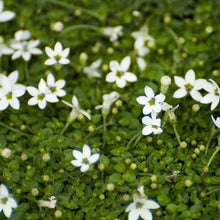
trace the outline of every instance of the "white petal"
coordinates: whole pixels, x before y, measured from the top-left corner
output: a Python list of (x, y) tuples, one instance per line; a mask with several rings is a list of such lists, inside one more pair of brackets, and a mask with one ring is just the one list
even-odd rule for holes
[(16, 208), (17, 206), (17, 204), (16, 200), (10, 197), (9, 197), (7, 201), (7, 204), (5, 205), (12, 207), (12, 208)]
[(212, 114), (211, 116), (212, 120), (216, 127), (218, 127), (220, 130), (220, 117), (217, 117), (216, 121), (213, 116)]
[(116, 80), (116, 85), (120, 88), (124, 88), (126, 84), (126, 80), (122, 79), (120, 79), (120, 78)]
[(82, 166), (82, 165), (81, 161), (77, 160), (71, 160), (71, 164), (74, 166), (78, 167)]
[(58, 88), (63, 88), (64, 87), (66, 82), (64, 81), (66, 80), (58, 80), (57, 82), (56, 80), (55, 86)]
[(219, 102), (219, 97), (215, 96), (217, 97), (214, 97), (214, 99), (211, 105), (211, 110), (213, 110), (218, 106)]
[(33, 97), (28, 100), (28, 105), (34, 105), (38, 104), (38, 102), (37, 98)]
[(87, 112), (83, 110), (80, 110), (80, 112), (90, 120), (91, 120), (91, 115)]
[(176, 90), (174, 94), (173, 95), (174, 98), (180, 98), (184, 97), (187, 93), (187, 91), (185, 89), (181, 88), (177, 90)]
[(18, 99), (16, 98), (14, 98), (10, 100), (9, 103), (11, 106), (13, 108), (17, 110), (20, 108), (20, 104)]
[(160, 208), (160, 205), (154, 201), (152, 200), (147, 200), (144, 205), (145, 208), (148, 209), (156, 209)]
[(142, 134), (144, 135), (148, 135), (152, 133), (153, 132), (152, 127), (153, 126), (148, 125), (150, 126), (145, 126), (142, 130)]
[(111, 61), (110, 64), (110, 70), (114, 72), (117, 72), (119, 70), (120, 66), (118, 62), (116, 61)]
[(114, 82), (118, 79), (115, 74), (115, 72), (111, 72), (107, 74), (106, 77), (106, 81), (109, 82)]
[(130, 211), (128, 216), (128, 220), (138, 220), (139, 216), (139, 212), (135, 211), (137, 210), (133, 210), (131, 211)]
[(159, 103), (165, 102), (164, 101), (166, 98), (167, 97), (163, 94), (161, 93), (156, 96), (155, 97), (155, 101)]
[(139, 104), (144, 105), (148, 104), (149, 99), (145, 96), (140, 96), (136, 98), (136, 100)]
[(89, 171), (90, 165), (86, 164), (82, 164), (81, 168), (80, 169), (81, 172), (86, 172), (88, 169)]
[(136, 59), (138, 66), (142, 72), (146, 67), (147, 65), (145, 61), (142, 57), (137, 57)]
[(66, 58), (61, 58), (59, 61), (59, 63), (65, 65), (70, 63), (70, 60)]
[(162, 105), (157, 103), (153, 106), (152, 105), (152, 109), (157, 113), (159, 113), (161, 111)]
[(189, 92), (191, 93), (190, 94), (192, 98), (196, 101), (200, 102), (201, 101), (203, 97), (202, 96), (198, 91), (194, 90), (193, 90)]
[(14, 18), (15, 17), (15, 13), (10, 11), (3, 11), (5, 12), (1, 12), (0, 15), (0, 22), (6, 22)]
[(137, 79), (136, 75), (132, 74), (134, 73), (127, 72), (123, 75), (126, 80), (126, 81), (130, 82), (134, 82), (138, 80)]
[(0, 3), (0, 12), (2, 12), (4, 8), (4, 2), (1, 0)]
[(207, 94), (202, 98), (201, 103), (206, 104), (211, 103), (213, 101), (214, 95), (210, 93)]
[(13, 60), (17, 59), (18, 58), (22, 55), (22, 52), (20, 51), (15, 51), (11, 58)]
[(151, 212), (147, 209), (142, 209), (140, 213), (140, 216), (145, 220), (153, 220), (153, 218)]
[(189, 83), (194, 84), (195, 78), (195, 72), (191, 69), (188, 71), (187, 72), (185, 76), (185, 80)]
[(98, 159), (99, 159), (100, 155), (99, 153), (97, 153), (93, 154), (91, 157), (90, 155), (89, 162), (91, 164), (95, 163)]
[(3, 184), (1, 184), (0, 187), (0, 198), (4, 198), (9, 196), (8, 190), (6, 186)]
[(97, 60), (90, 65), (91, 68), (94, 69), (98, 69), (100, 66), (102, 62), (102, 59), (99, 59)]
[(155, 134), (159, 134), (163, 132), (163, 130), (159, 127), (157, 128), (153, 128), (153, 133)]
[(41, 77), (38, 87), (40, 92), (43, 93), (46, 91), (46, 83), (44, 79), (42, 78)]
[(19, 72), (18, 71), (14, 71), (9, 74), (11, 75), (8, 75), (8, 78), (11, 83), (11, 85), (16, 83), (19, 77)]
[(53, 65), (57, 63), (57, 62), (54, 58), (50, 58), (48, 59), (43, 63), (46, 65)]
[(25, 61), (29, 61), (31, 57), (31, 54), (28, 52), (23, 52), (22, 56)]
[(152, 119), (148, 116), (146, 116), (142, 118), (142, 123), (146, 125), (150, 125), (152, 121)]
[(49, 47), (45, 47), (46, 54), (50, 57), (53, 57), (54, 55), (54, 51)]
[(33, 49), (29, 49), (29, 52), (34, 55), (38, 55), (42, 54), (42, 51), (40, 49), (36, 48), (31, 48)]
[(215, 88), (215, 87), (212, 83), (208, 82), (204, 82), (203, 85), (203, 89), (207, 91), (208, 92), (213, 92)]
[(126, 72), (128, 69), (130, 65), (130, 61), (131, 61), (129, 56), (126, 57), (121, 61), (120, 68), (121, 71)]
[(28, 93), (32, 96), (37, 96), (39, 93), (38, 89), (34, 88), (36, 87), (28, 86), (27, 89)]
[(197, 79), (199, 80), (195, 80), (194, 85), (194, 90), (201, 90), (204, 86), (207, 81), (204, 79)]
[(83, 157), (83, 155), (80, 151), (76, 150), (72, 150), (74, 151), (72, 152), (74, 157), (78, 160), (81, 161)]
[(50, 73), (47, 77), (47, 84), (50, 88), (51, 85), (53, 87), (55, 83), (55, 79), (53, 75), (53, 74)]
[(185, 80), (184, 79), (178, 76), (174, 76), (174, 80), (177, 86), (182, 88), (183, 86), (184, 88)]
[(72, 98), (72, 102), (73, 106), (78, 107), (79, 107), (79, 105), (77, 97), (74, 95)]
[(62, 46), (60, 42), (57, 42), (55, 45), (54, 49), (57, 54), (60, 54), (61, 53), (63, 49)]
[(64, 58), (68, 56), (70, 51), (70, 48), (67, 48), (63, 50), (60, 54), (63, 58), (64, 56)]
[(150, 99), (154, 97), (154, 91), (150, 88), (152, 87), (146, 86), (145, 86), (144, 90), (147, 97)]
[(91, 155), (91, 151), (90, 147), (86, 144), (84, 144), (83, 147), (83, 157), (89, 158)]
[(151, 106), (148, 104), (144, 106), (142, 111), (144, 115), (147, 115), (151, 113), (152, 111), (152, 106)]
[(3, 213), (4, 211), (5, 216), (9, 218), (11, 216), (12, 212), (12, 208), (8, 206), (4, 206), (3, 209)]
[(40, 109), (44, 109), (45, 108), (47, 104), (46, 100), (41, 100), (43, 101), (39, 101), (38, 104), (38, 105)]

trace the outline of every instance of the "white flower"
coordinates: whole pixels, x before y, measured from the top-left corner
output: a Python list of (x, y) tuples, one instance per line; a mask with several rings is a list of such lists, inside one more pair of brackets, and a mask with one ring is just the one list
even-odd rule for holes
[(162, 108), (162, 104), (166, 98), (164, 94), (161, 93), (155, 96), (154, 92), (149, 86), (145, 86), (144, 91), (145, 89), (145, 95), (147, 96), (139, 96), (136, 100), (139, 104), (144, 105), (143, 112), (144, 116), (145, 115), (149, 114), (153, 112), (158, 113), (160, 112)]
[(126, 71), (129, 69), (130, 63), (130, 57), (128, 56), (122, 60), (120, 64), (116, 61), (111, 61), (110, 64), (110, 70), (113, 72), (108, 73), (106, 77), (106, 81), (109, 82), (116, 82), (116, 85), (121, 88), (123, 88), (126, 86), (126, 82), (133, 82), (137, 81), (137, 77), (132, 73)]
[(216, 127), (218, 127), (220, 130), (220, 117), (218, 117), (215, 119), (212, 114), (211, 116), (212, 120)]
[(155, 202), (155, 201), (147, 199), (148, 198), (141, 197), (135, 194), (133, 197), (133, 202), (127, 207), (125, 211), (128, 212), (129, 212), (128, 219), (129, 220), (138, 220), (139, 218), (140, 217), (144, 219), (145, 220), (151, 220), (153, 219), (152, 214), (149, 209), (157, 209), (161, 207)]
[(71, 164), (77, 167), (81, 167), (80, 170), (81, 172), (85, 172), (90, 169), (90, 165), (94, 163), (99, 159), (100, 155), (99, 153), (91, 154), (91, 150), (89, 146), (86, 144), (84, 144), (83, 147), (82, 152), (81, 152), (77, 150), (73, 150), (73, 155), (75, 158), (75, 160), (73, 160), (72, 159)]
[(144, 58), (142, 57), (137, 56), (136, 59), (137, 64), (140, 70), (142, 71), (146, 68), (147, 64)]
[(148, 32), (148, 27), (145, 25), (141, 27), (140, 31), (134, 32), (131, 34), (134, 39), (135, 37), (135, 48), (140, 48), (142, 44), (142, 47), (146, 41), (154, 41), (154, 38), (149, 35)]
[(14, 18), (15, 17), (15, 13), (10, 11), (3, 11), (4, 7), (4, 5), (3, 1), (0, 1), (0, 22), (6, 22)]
[(50, 93), (54, 95), (56, 97), (62, 97), (66, 95), (66, 92), (62, 89), (65, 85), (65, 80), (61, 80), (55, 81), (55, 79), (52, 73), (50, 73), (47, 77), (47, 85)]
[(56, 206), (57, 201), (55, 196), (51, 196), (49, 199), (49, 201), (47, 200), (39, 200), (38, 204), (40, 208), (41, 207), (46, 207), (52, 209), (54, 209)]
[(102, 28), (102, 30), (103, 34), (110, 37), (110, 41), (112, 42), (118, 39), (118, 37), (122, 35), (123, 34), (122, 31), (123, 27), (121, 26), (117, 26), (115, 27), (110, 27)]
[(28, 86), (27, 89), (28, 93), (33, 97), (28, 100), (28, 105), (38, 105), (40, 109), (44, 109), (46, 106), (48, 101), (49, 102), (54, 103), (59, 101), (57, 97), (50, 93), (49, 89), (46, 85), (46, 83), (44, 79), (41, 79), (38, 86), (38, 89), (34, 88), (36, 87)]
[(77, 117), (80, 113), (87, 117), (90, 121), (91, 119), (91, 115), (85, 111), (80, 108), (77, 97), (75, 96), (73, 96), (72, 99), (72, 104), (69, 103), (63, 100), (61, 101), (65, 104), (71, 107), (72, 109), (72, 110), (68, 118), (68, 122), (70, 123), (77, 118)]
[(214, 110), (216, 108), (219, 103), (220, 97), (220, 89), (218, 85), (216, 84), (214, 80), (210, 79), (208, 79), (212, 82), (211, 83), (209, 82), (205, 82), (203, 85), (203, 89), (207, 91), (209, 93), (207, 94), (202, 98), (201, 103), (208, 104), (206, 103), (211, 103), (211, 110)]
[(10, 44), (11, 48), (12, 48), (15, 50), (12, 56), (12, 60), (14, 60), (20, 57), (22, 57), (25, 61), (29, 61), (31, 59), (31, 55), (37, 55), (42, 54), (42, 51), (40, 49), (36, 48), (39, 45), (40, 41), (41, 40), (33, 40), (27, 41), (31, 36), (30, 32), (27, 30), (20, 30), (15, 33), (15, 39), (12, 40)]
[(84, 67), (82, 71), (90, 78), (100, 78), (101, 76), (101, 74), (97, 71), (100, 66), (102, 62), (102, 59), (98, 59), (89, 66), (88, 67)]
[(156, 113), (152, 114), (151, 113), (152, 118), (148, 116), (144, 116), (142, 119), (142, 123), (145, 125), (146, 125), (142, 130), (142, 134), (145, 135), (150, 135), (151, 133), (155, 134), (159, 134), (163, 132), (163, 131), (160, 126), (161, 126), (161, 119), (157, 119), (156, 117)]
[(174, 78), (176, 85), (180, 87), (180, 89), (176, 90), (174, 94), (173, 95), (174, 98), (181, 98), (188, 94), (189, 93), (193, 99), (200, 102), (202, 98), (202, 95), (197, 91), (202, 89), (205, 82), (207, 82), (207, 81), (203, 79), (199, 79), (195, 80), (195, 74), (193, 70), (191, 68), (186, 74), (184, 80), (182, 77), (176, 76)]
[(19, 77), (19, 75), (18, 71), (13, 71), (6, 77), (5, 75), (1, 74), (0, 75), (0, 110), (4, 110), (4, 109), (8, 108), (9, 104), (12, 108), (17, 109), (21, 108), (20, 107), (20, 103), (18, 99), (18, 97), (19, 97), (23, 96), (26, 90), (25, 86), (20, 84), (16, 84), (17, 81)]
[(1, 184), (0, 187), (0, 212), (2, 212), (3, 211), (5, 216), (9, 218), (10, 217), (12, 213), (12, 209), (17, 207), (17, 203), (15, 199), (9, 194), (7, 187), (3, 184)]
[(102, 107), (102, 111), (103, 115), (107, 115), (109, 113), (111, 105), (119, 98), (119, 94), (118, 93), (114, 91), (114, 92), (109, 93), (111, 94), (107, 94), (103, 95), (103, 104), (101, 105), (96, 106), (95, 109), (101, 109)]
[(28, 41), (24, 41), (11, 44), (11, 46), (15, 51), (12, 56), (12, 60), (14, 60), (22, 56), (22, 57), (25, 61), (29, 61), (31, 59), (31, 55), (38, 55), (42, 54), (42, 52), (39, 48), (35, 48), (39, 45), (40, 41), (41, 40), (32, 40)]
[(69, 48), (65, 48), (64, 51), (62, 45), (60, 42), (57, 42), (55, 45), (54, 49), (53, 51), (50, 47), (46, 47), (45, 50), (47, 54), (50, 58), (45, 61), (45, 65), (50, 65), (59, 64), (57, 63), (61, 64), (66, 65), (64, 64), (69, 64), (70, 62), (70, 60), (66, 58), (69, 54), (70, 50)]

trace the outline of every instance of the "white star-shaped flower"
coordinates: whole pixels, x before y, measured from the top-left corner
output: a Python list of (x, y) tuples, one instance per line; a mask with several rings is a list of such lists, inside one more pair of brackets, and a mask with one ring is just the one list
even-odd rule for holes
[(1, 184), (0, 187), (0, 212), (2, 212), (3, 211), (5, 216), (9, 218), (10, 218), (10, 217), (12, 213), (12, 209), (17, 207), (17, 203), (15, 199), (9, 194), (7, 187), (3, 184)]
[(1, 74), (0, 75), (0, 110), (4, 110), (4, 109), (8, 108), (9, 105), (16, 110), (20, 108), (20, 103), (18, 99), (18, 97), (20, 97), (24, 95), (26, 90), (26, 88), (24, 85), (20, 84), (16, 84), (17, 81), (19, 77), (19, 75), (18, 71), (13, 71), (6, 77), (5, 75)]
[(88, 67), (84, 67), (82, 71), (90, 78), (100, 78), (101, 76), (101, 75), (98, 71), (98, 69), (100, 66), (102, 62), (102, 59), (98, 59), (89, 66)]
[(118, 37), (122, 35), (123, 33), (122, 31), (123, 27), (121, 26), (117, 26), (115, 27), (110, 27), (102, 28), (102, 33), (105, 35), (110, 37), (110, 41), (112, 42), (118, 39)]
[(0, 22), (6, 22), (14, 18), (15, 17), (15, 13), (11, 11), (3, 11), (4, 7), (4, 5), (3, 1), (0, 1)]
[(142, 119), (142, 123), (145, 125), (146, 125), (142, 130), (142, 134), (147, 136), (148, 135), (152, 134), (151, 133), (155, 134), (159, 134), (163, 132), (162, 128), (161, 127), (161, 119), (157, 119), (156, 117), (156, 113), (153, 113), (152, 116), (152, 118), (148, 116), (144, 116)]
[(73, 150), (73, 155), (75, 158), (75, 159), (71, 161), (71, 164), (77, 167), (81, 167), (80, 170), (82, 172), (87, 172), (85, 171), (89, 170), (91, 164), (93, 164), (99, 159), (100, 155), (99, 153), (96, 153), (92, 155), (91, 148), (86, 144), (84, 144), (83, 147), (82, 152), (77, 150)]
[(91, 119), (91, 115), (85, 111), (80, 108), (78, 100), (76, 96), (73, 96), (72, 99), (72, 104), (69, 103), (63, 100), (62, 101), (63, 103), (72, 108), (72, 110), (67, 120), (68, 120), (69, 124), (70, 123), (75, 120), (80, 113), (87, 117), (90, 121)]
[(102, 109), (102, 111), (103, 115), (107, 115), (109, 113), (111, 105), (119, 98), (119, 94), (118, 93), (114, 91), (114, 92), (109, 93), (111, 94), (104, 94), (103, 97), (103, 104), (101, 105), (96, 106), (95, 109)]
[(205, 82), (207, 82), (206, 80), (202, 79), (195, 79), (195, 73), (191, 68), (186, 74), (184, 80), (183, 78), (178, 76), (174, 76), (174, 78), (176, 85), (180, 87), (180, 89), (176, 90), (174, 94), (173, 95), (174, 98), (181, 98), (188, 94), (189, 93), (194, 100), (200, 102), (202, 99), (202, 95), (197, 91), (202, 89)]
[(161, 207), (155, 202), (155, 201), (147, 199), (148, 198), (141, 197), (136, 194), (134, 194), (133, 198), (133, 202), (129, 205), (128, 206), (125, 211), (130, 213), (128, 215), (128, 220), (138, 220), (139, 218), (140, 217), (144, 219), (145, 220), (151, 220), (153, 219), (152, 214), (150, 211), (150, 209), (157, 209)]
[(52, 73), (50, 73), (47, 77), (47, 86), (49, 90), (49, 92), (55, 96), (56, 97), (62, 97), (66, 95), (66, 92), (62, 89), (65, 85), (65, 80), (61, 80), (55, 81), (55, 79)]
[(69, 48), (65, 48), (64, 51), (62, 45), (60, 42), (57, 42), (55, 45), (54, 50), (49, 47), (46, 47), (45, 49), (46, 53), (49, 57), (50, 58), (45, 61), (45, 65), (63, 64), (61, 65), (63, 65), (71, 63), (70, 62), (69, 58), (68, 60), (67, 58), (69, 54), (70, 50)]
[(30, 95), (33, 96), (33, 97), (28, 100), (28, 105), (38, 105), (40, 109), (44, 109), (46, 106), (48, 101), (49, 102), (54, 103), (59, 101), (59, 100), (55, 95), (51, 94), (49, 88), (48, 88), (44, 79), (41, 79), (38, 86), (38, 89), (34, 87), (30, 86), (27, 87), (27, 90)]
[(202, 103), (206, 104), (211, 103), (211, 110), (213, 110), (218, 106), (220, 99), (220, 89), (218, 85), (216, 84), (214, 80), (210, 79), (208, 79), (212, 82), (211, 83), (209, 82), (205, 82), (203, 85), (203, 89), (207, 91), (209, 93), (207, 94), (202, 98), (201, 103)]
[(31, 55), (38, 55), (42, 54), (42, 52), (39, 48), (35, 48), (40, 44), (40, 40), (29, 40), (31, 41), (26, 41), (18, 42), (11, 44), (11, 46), (15, 51), (12, 56), (12, 60), (14, 60), (20, 57), (22, 57), (25, 61), (29, 61), (31, 59)]
[(220, 117), (217, 117), (216, 120), (212, 114), (211, 116), (212, 120), (216, 127), (218, 127), (220, 130)]
[(144, 91), (146, 96), (139, 96), (136, 100), (139, 104), (144, 105), (143, 112), (144, 116), (145, 115), (149, 114), (153, 112), (158, 113), (160, 112), (162, 108), (162, 104), (166, 98), (164, 94), (161, 93), (155, 96), (154, 92), (149, 86), (145, 86)]
[(133, 82), (137, 81), (137, 79), (136, 75), (130, 72), (127, 72), (128, 68), (129, 70), (130, 62), (130, 57), (128, 56), (122, 60), (120, 64), (116, 61), (111, 61), (110, 64), (110, 70), (113, 72), (108, 73), (106, 76), (106, 81), (109, 82), (116, 82), (116, 85), (121, 88), (123, 88), (126, 86), (126, 82)]
[(134, 47), (137, 48), (139, 48), (145, 44), (145, 42), (150, 41), (155, 41), (153, 37), (151, 37), (148, 33), (148, 27), (145, 25), (141, 27), (140, 31), (134, 32), (131, 34), (134, 39), (135, 39), (135, 43)]

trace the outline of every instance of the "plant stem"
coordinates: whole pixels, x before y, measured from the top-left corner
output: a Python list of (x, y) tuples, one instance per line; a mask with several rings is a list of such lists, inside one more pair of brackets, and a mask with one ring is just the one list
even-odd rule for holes
[(103, 115), (103, 143), (102, 147), (104, 148), (105, 146), (105, 142), (106, 128), (107, 128), (106, 125), (106, 115)]
[(141, 133), (141, 131), (140, 131), (134, 135), (130, 140), (126, 146), (126, 147), (130, 146), (131, 143), (138, 137), (139, 137), (139, 136)]
[(29, 135), (17, 129), (11, 127), (7, 125), (2, 122), (0, 122), (0, 124), (1, 126), (6, 128), (17, 133), (20, 133), (22, 135), (27, 136)]
[(63, 135), (66, 130), (70, 124), (67, 122), (66, 123), (60, 134), (61, 135)]
[(165, 28), (170, 35), (172, 36), (178, 47), (178, 49), (180, 49), (180, 45), (178, 39), (178, 37), (174, 31), (170, 28), (166, 26)]
[(216, 148), (216, 149), (209, 160), (206, 166), (208, 168), (210, 165), (215, 156), (218, 152), (220, 150), (220, 146), (219, 146), (217, 147)]
[(102, 20), (100, 16), (98, 16), (100, 15), (90, 10), (82, 8), (78, 6), (74, 6), (73, 4), (66, 3), (56, 0), (47, 0), (44, 2), (50, 2), (52, 4), (59, 6), (61, 6), (68, 9), (75, 10), (79, 10), (84, 13), (93, 17), (99, 20), (100, 21)]
[(215, 133), (215, 129), (216, 128), (212, 127), (208, 140), (206, 144), (205, 151), (205, 155), (207, 155), (208, 149), (211, 141)]
[(180, 146), (181, 144), (181, 142), (180, 137), (177, 131), (176, 125), (177, 124), (173, 123), (173, 127), (176, 138), (179, 144)]
[(30, 81), (28, 69), (28, 63), (26, 60), (25, 65), (25, 76), (28, 83), (30, 83)]
[(84, 24), (80, 24), (78, 25), (73, 25), (65, 29), (61, 32), (62, 35), (67, 33), (67, 32), (79, 29), (86, 29), (95, 31), (99, 31), (99, 28), (95, 26), (91, 25)]
[(220, 188), (216, 189), (214, 189), (205, 194), (206, 196), (211, 194), (212, 193), (220, 190)]

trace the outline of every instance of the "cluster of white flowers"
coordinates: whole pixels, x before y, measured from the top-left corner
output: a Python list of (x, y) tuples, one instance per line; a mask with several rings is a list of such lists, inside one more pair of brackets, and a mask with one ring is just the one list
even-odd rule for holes
[(28, 104), (29, 105), (38, 105), (40, 109), (44, 109), (46, 107), (47, 103), (48, 102), (55, 103), (59, 101), (58, 97), (62, 97), (66, 95), (66, 92), (62, 89), (65, 85), (65, 81), (63, 80), (61, 80), (55, 81), (54, 75), (50, 73), (47, 78), (47, 82), (46, 83), (44, 79), (41, 79), (38, 85), (38, 89), (32, 86), (28, 86), (27, 89), (28, 93), (33, 97), (29, 99)]
[(139, 70), (143, 70), (145, 69), (147, 64), (146, 63), (143, 57), (150, 52), (149, 48), (145, 46), (145, 43), (148, 41), (154, 41), (154, 38), (149, 35), (148, 32), (148, 27), (145, 25), (141, 27), (140, 31), (134, 32), (131, 34), (132, 36), (135, 40), (134, 44), (134, 48), (136, 52), (136, 59), (138, 66), (141, 69)]
[(145, 126), (142, 131), (142, 134), (145, 135), (150, 135), (151, 133), (155, 134), (159, 134), (163, 131), (161, 127), (161, 119), (157, 118), (157, 116), (161, 111), (161, 110), (165, 111), (173, 107), (169, 105), (165, 102), (164, 102), (166, 98), (164, 94), (161, 93), (157, 95), (155, 95), (153, 90), (149, 86), (145, 86), (144, 90), (145, 92), (145, 96), (139, 96), (136, 100), (139, 104), (144, 105), (143, 109), (142, 111), (145, 116), (143, 117), (142, 122)]
[[(210, 109), (210, 110), (214, 110), (218, 105), (220, 100), (220, 89), (216, 82), (210, 78), (208, 82), (206, 79), (195, 79), (195, 73), (191, 68), (186, 74), (184, 80), (182, 77), (176, 76), (174, 78), (175, 82), (178, 87), (180, 87), (173, 95), (174, 98), (181, 98), (189, 94), (194, 100), (199, 102), (203, 104), (211, 104)], [(213, 115), (211, 115), (212, 120), (214, 124), (218, 127), (219, 127), (219, 122), (218, 117), (215, 121)], [(209, 93), (205, 94), (207, 95), (202, 96), (199, 90), (203, 90), (202, 89)]]

